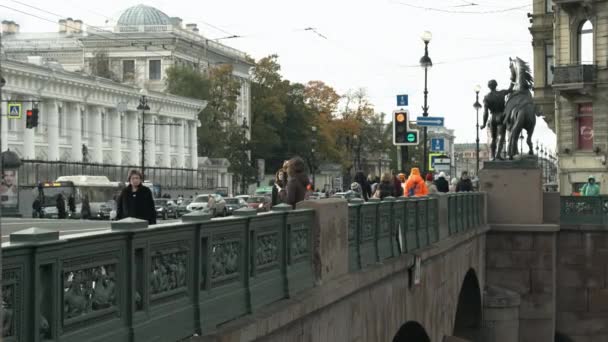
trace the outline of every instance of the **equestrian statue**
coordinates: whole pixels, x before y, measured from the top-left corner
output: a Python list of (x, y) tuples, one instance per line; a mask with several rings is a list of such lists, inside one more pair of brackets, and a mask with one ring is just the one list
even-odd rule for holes
[(533, 79), (528, 64), (516, 56), (515, 60), (510, 58), (511, 86), (506, 90), (496, 91), (497, 83), (493, 79), (487, 84), (491, 91), (484, 97), (484, 120), (481, 129), (485, 128), (487, 122), (489, 111), (492, 115), (490, 126), (492, 137), (491, 147), (492, 151), (492, 159), (502, 159), (502, 151), (505, 141), (506, 131), (510, 132), (506, 151), (509, 159), (513, 161), (513, 157), (518, 154), (518, 139), (524, 129), (527, 133), (527, 144), (529, 148), (528, 154), (533, 156), (533, 150), (532, 137), (536, 123), (536, 117), (541, 115), (533, 101), (532, 95), (531, 91), (533, 87)]

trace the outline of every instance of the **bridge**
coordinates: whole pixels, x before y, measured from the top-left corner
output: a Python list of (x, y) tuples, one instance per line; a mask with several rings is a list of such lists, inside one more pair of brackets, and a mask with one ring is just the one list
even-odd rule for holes
[[(524, 197), (490, 170), (482, 179), (482, 193), (459, 193), (420, 198), (392, 198), (364, 203), (334, 199), (300, 202), (296, 210), (279, 204), (270, 213), (257, 214), (253, 210), (241, 209), (232, 217), (212, 219), (201, 213), (184, 216), (181, 222), (150, 226), (133, 218), (115, 222), (107, 229), (63, 236), (49, 229), (31, 228), (12, 233), (2, 247), (3, 337), (5, 341), (453, 341), (600, 341), (608, 335), (608, 293), (606, 272), (608, 197), (582, 198), (528, 190)], [(506, 216), (496, 209), (508, 203), (519, 214)], [(538, 169), (500, 172), (524, 172), (533, 183)]]

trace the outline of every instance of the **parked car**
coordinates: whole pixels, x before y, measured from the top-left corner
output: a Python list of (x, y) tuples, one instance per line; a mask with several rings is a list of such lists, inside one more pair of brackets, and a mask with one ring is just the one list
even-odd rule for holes
[[(226, 206), (226, 202), (221, 195), (213, 194), (198, 195), (187, 207), (187, 211), (207, 210), (214, 216), (219, 216), (217, 215), (227, 216), (228, 212)], [(215, 199), (215, 203), (211, 208), (209, 205), (210, 195)]]
[(177, 213), (176, 206), (173, 201), (166, 199), (154, 199), (155, 204), (156, 212), (157, 217), (167, 220), (169, 217), (178, 218)]
[(246, 202), (246, 201), (241, 198), (237, 198), (233, 197), (231, 198), (225, 198), (227, 211), (228, 211), (228, 214), (232, 214), (234, 211), (244, 207), (248, 206)]
[(271, 200), (272, 199), (267, 196), (252, 196), (247, 200), (247, 204), (249, 208), (255, 209), (259, 212), (271, 211)]
[(190, 212), (187, 207), (191, 202), (192, 204), (192, 200), (186, 199), (185, 199), (177, 206), (176, 211), (178, 215), (178, 217), (180, 217)]
[(349, 190), (350, 191), (344, 192), (338, 192), (331, 196), (333, 198), (340, 198), (348, 200), (353, 198), (357, 197), (355, 193), (354, 192)]
[(248, 199), (250, 199), (248, 198), (252, 196), (249, 195), (238, 195), (233, 197), (241, 199), (243, 199), (246, 203)]
[(96, 219), (106, 220), (113, 220), (116, 216), (116, 203), (114, 200), (110, 200), (104, 204), (101, 204), (97, 213)]

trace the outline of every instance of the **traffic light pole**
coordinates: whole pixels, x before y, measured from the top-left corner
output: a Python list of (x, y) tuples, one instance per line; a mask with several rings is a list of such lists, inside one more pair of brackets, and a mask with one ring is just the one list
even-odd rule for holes
[(408, 146), (402, 146), (401, 149), (400, 157), (401, 161), (400, 168), (401, 166), (401, 171), (402, 173), (406, 173), (407, 169), (408, 155)]

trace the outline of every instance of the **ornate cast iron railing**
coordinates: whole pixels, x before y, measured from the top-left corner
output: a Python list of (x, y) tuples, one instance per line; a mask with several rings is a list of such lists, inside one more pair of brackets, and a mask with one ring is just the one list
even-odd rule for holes
[(561, 196), (560, 223), (565, 224), (577, 224), (600, 225), (604, 225), (608, 224), (608, 196)]

